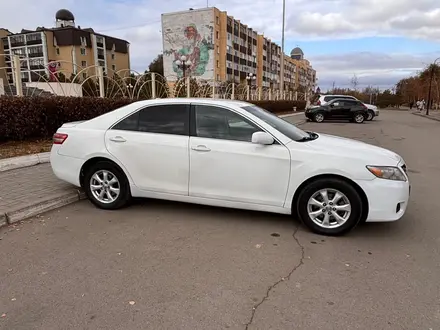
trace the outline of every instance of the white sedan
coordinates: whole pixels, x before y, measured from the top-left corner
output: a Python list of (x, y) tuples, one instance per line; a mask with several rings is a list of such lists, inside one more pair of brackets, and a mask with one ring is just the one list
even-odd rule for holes
[(116, 209), (125, 206), (132, 197), (154, 198), (224, 207), (288, 214), (299, 217), (307, 227), (319, 234), (338, 235), (345, 233), (363, 221), (396, 221), (404, 215), (409, 200), (410, 187), (404, 160), (394, 152), (357, 141), (313, 132), (307, 132), (252, 104), (239, 101), (173, 98), (139, 101), (87, 121), (66, 123), (56, 132), (51, 153), (51, 165), (57, 177), (78, 187), (82, 187), (93, 204), (104, 209)]

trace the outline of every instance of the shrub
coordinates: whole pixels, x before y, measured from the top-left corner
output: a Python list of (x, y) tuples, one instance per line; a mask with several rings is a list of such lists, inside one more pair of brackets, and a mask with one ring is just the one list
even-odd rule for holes
[[(107, 98), (77, 97), (12, 97), (4, 96), (0, 98), (0, 142), (18, 140), (50, 138), (63, 123), (90, 119), (133, 102), (131, 99), (113, 99)], [(291, 111), (295, 105), (298, 110), (303, 110), (305, 106), (305, 102), (301, 101), (253, 101), (253, 103), (269, 111), (276, 113)]]

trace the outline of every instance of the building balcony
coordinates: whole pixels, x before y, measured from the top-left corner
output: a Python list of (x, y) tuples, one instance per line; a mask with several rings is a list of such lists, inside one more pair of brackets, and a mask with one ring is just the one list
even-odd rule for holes
[(104, 46), (103, 42), (97, 42), (97, 47), (103, 48)]
[(18, 42), (16, 41), (12, 41), (12, 39), (10, 43), (11, 47), (18, 47), (25, 46), (25, 42), (23, 41)]
[(42, 40), (41, 38), (39, 39), (29, 40), (27, 41), (27, 45), (37, 45), (42, 44)]
[(33, 70), (41, 70), (45, 69), (45, 66), (43, 65), (30, 65), (30, 69)]
[(33, 52), (35, 53), (30, 53), (29, 52), (28, 57), (33, 58), (38, 57), (42, 57), (44, 56), (43, 52)]
[(98, 59), (103, 60), (105, 59), (105, 55), (103, 54), (98, 54)]

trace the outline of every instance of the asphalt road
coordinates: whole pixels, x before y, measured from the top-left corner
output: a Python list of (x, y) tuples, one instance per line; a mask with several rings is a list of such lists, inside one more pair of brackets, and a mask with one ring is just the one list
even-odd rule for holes
[(100, 211), (84, 201), (0, 231), (0, 329), (17, 330), (104, 329), (108, 330), (155, 329), (366, 329), (440, 329), (440, 222), (438, 198), (440, 191), (440, 123), (399, 111), (383, 111), (377, 120), (361, 125), (345, 123), (304, 124), (303, 128), (354, 138), (392, 149), (402, 155), (408, 163), (413, 189), (409, 208), (403, 220), (387, 224), (364, 224), (345, 237), (331, 238), (314, 235), (286, 216), (214, 208), (156, 201), (142, 201), (125, 210), (113, 212)]

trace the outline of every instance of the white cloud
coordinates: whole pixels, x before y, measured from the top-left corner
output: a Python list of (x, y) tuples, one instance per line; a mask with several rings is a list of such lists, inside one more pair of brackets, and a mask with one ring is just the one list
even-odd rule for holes
[[(286, 39), (294, 41), (317, 39), (326, 39), (353, 38), (363, 36), (403, 36), (440, 41), (440, 0), (313, 0), (286, 0)], [(97, 31), (125, 39), (131, 42), (132, 68), (140, 71), (145, 69), (153, 58), (162, 50), (160, 18), (161, 13), (204, 7), (207, 0), (190, 0), (185, 2), (174, 0), (161, 1), (145, 0), (46, 0), (42, 1), (26, 0), (15, 0), (3, 3), (0, 18), (1, 26), (17, 33), (23, 28), (32, 29), (38, 26), (53, 26), (55, 13), (58, 8), (67, 8), (74, 13), (78, 25), (82, 27), (92, 27)], [(417, 55), (410, 57), (400, 54), (380, 54), (355, 53), (335, 56), (318, 56), (310, 58), (320, 77), (320, 82), (336, 77), (349, 81), (349, 75), (355, 72), (360, 75), (385, 82), (417, 69), (423, 61), (428, 62), (433, 58), (420, 59)], [(274, 40), (280, 40), (281, 28), (282, 0), (209, 0), (210, 6), (215, 6), (256, 29)]]

